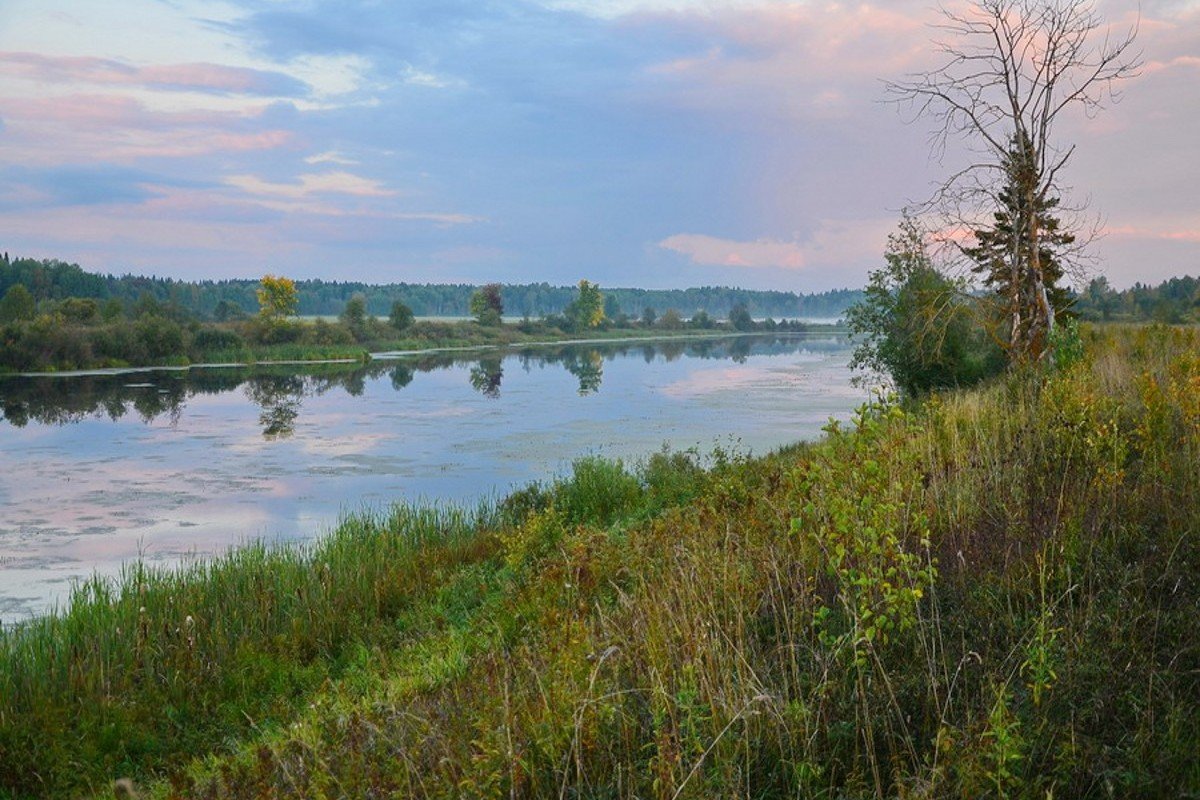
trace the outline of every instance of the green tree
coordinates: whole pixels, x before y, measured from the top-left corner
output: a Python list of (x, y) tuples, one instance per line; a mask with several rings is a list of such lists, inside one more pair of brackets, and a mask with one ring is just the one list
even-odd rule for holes
[(738, 303), (730, 310), (729, 320), (735, 329), (742, 332), (753, 330), (755, 325), (750, 313), (744, 304)]
[(164, 311), (162, 305), (152, 293), (144, 291), (139, 294), (138, 298), (133, 307), (133, 317), (136, 319), (149, 316), (164, 316)]
[(260, 286), (256, 293), (260, 308), (260, 316), (269, 320), (277, 320), (296, 315), (298, 308), (298, 295), (295, 282), (289, 278), (267, 274), (261, 279)]
[(650, 306), (644, 308), (641, 317), (642, 324), (648, 327), (652, 327), (656, 323), (657, 315), (655, 309)]
[(485, 285), (471, 295), (470, 302), (470, 313), (476, 318), (480, 325), (491, 327), (500, 326), (504, 309), (503, 301), (501, 295), (501, 284), (492, 283)]
[(240, 319), (246, 315), (240, 304), (228, 299), (222, 299), (216, 303), (213, 313), (213, 318), (219, 322), (225, 322), (231, 320)]
[(114, 322), (122, 318), (125, 312), (124, 304), (117, 297), (110, 297), (103, 305), (101, 309), (101, 317), (106, 322)]
[(678, 330), (682, 328), (684, 324), (680, 313), (675, 308), (669, 308), (662, 314), (657, 323), (658, 327), (667, 330)]
[(603, 304), (604, 314), (607, 319), (613, 320), (622, 315), (622, 308), (617, 298), (611, 294), (605, 294)]
[(349, 330), (356, 340), (361, 341), (366, 338), (368, 318), (367, 314), (366, 297), (360, 293), (355, 293), (346, 303), (339, 317), (340, 322)]
[(901, 220), (898, 232), (889, 236), (884, 268), (871, 272), (863, 300), (849, 309), (845, 318), (858, 343), (850, 365), (890, 377), (897, 388), (910, 397), (938, 388), (970, 384), (998, 371), (1003, 365), (1003, 355), (976, 320), (975, 311), (959, 285), (942, 274), (933, 264), (925, 245), (925, 234), (916, 220), (906, 214)]
[(567, 316), (573, 319), (577, 329), (584, 330), (597, 327), (605, 321), (605, 299), (599, 288), (598, 284), (592, 283), (585, 279), (579, 282), (577, 296), (567, 308)]
[(21, 282), (11, 286), (0, 300), (0, 323), (4, 323), (32, 319), (36, 314), (36, 302), (31, 292)]
[(98, 304), (94, 299), (86, 298), (68, 297), (59, 306), (58, 311), (66, 321), (78, 324), (91, 324), (97, 321), (100, 315), (100, 309)]
[(413, 323), (415, 318), (412, 309), (402, 301), (396, 300), (392, 305), (389, 320), (389, 325), (398, 331), (402, 332), (408, 329)]

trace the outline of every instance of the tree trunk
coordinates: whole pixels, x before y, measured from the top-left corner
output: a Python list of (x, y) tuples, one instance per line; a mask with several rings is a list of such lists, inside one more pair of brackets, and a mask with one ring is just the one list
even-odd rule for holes
[(1030, 255), (1030, 269), (1035, 296), (1037, 315), (1031, 331), (1031, 349), (1034, 360), (1039, 360), (1048, 352), (1049, 342), (1055, 323), (1055, 314), (1046, 289), (1040, 256), (1039, 223), (1036, 207), (1036, 197), (1032, 185), (1028, 190), (1028, 216)]

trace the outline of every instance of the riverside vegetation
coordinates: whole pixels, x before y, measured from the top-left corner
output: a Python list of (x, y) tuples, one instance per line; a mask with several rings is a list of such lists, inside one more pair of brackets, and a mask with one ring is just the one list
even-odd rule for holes
[(937, 392), (919, 406), (875, 402), (821, 439), (754, 460), (717, 452), (707, 464), (690, 453), (657, 454), (637, 468), (589, 458), (569, 475), (475, 508), (401, 506), (380, 517), (352, 517), (319, 543), (291, 548), (248, 547), (174, 572), (133, 565), (118, 585), (95, 581), (79, 586), (66, 610), (0, 632), (0, 796), (109, 796), (113, 779), (132, 778), (149, 797), (995, 797), (1195, 796), (1200, 793), (1200, 428), (1200, 335), (1194, 328), (1084, 328), (1082, 348), (1059, 348), (1054, 364), (1020, 367), (972, 389)]
[[(178, 301), (161, 302), (148, 292), (131, 304), (113, 295), (102, 303), (92, 297), (51, 297), (52, 284), (38, 296), (21, 282), (12, 283), (0, 298), (0, 373), (151, 366), (184, 366), (197, 363), (248, 363), (279, 361), (368, 360), (370, 352), (485, 347), (586, 338), (658, 337), (700, 332), (803, 332), (810, 327), (796, 321), (753, 320), (745, 305), (735, 305), (728, 321), (718, 321), (700, 309), (687, 320), (672, 308), (660, 315), (648, 306), (636, 320), (619, 311), (605, 315), (606, 298), (595, 284), (581, 280), (576, 297), (559, 313), (503, 324), (504, 305), (499, 284), (485, 285), (471, 297), (471, 312), (477, 319), (449, 321), (417, 320), (404, 301), (394, 300), (386, 319), (371, 315), (365, 295), (351, 295), (336, 319), (297, 319), (301, 293), (292, 280), (267, 274), (258, 285), (259, 313), (249, 317), (242, 308), (226, 301), (215, 318), (203, 318)], [(98, 277), (60, 264), (49, 273), (77, 278), (67, 286)]]

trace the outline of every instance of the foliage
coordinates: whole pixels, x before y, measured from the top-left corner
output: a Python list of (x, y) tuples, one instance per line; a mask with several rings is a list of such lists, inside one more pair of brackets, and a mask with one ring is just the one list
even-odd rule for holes
[(298, 295), (295, 282), (288, 278), (266, 274), (261, 280), (257, 295), (261, 317), (266, 320), (279, 320), (296, 315), (298, 307)]
[[(1036, 359), (1047, 346), (1046, 336), (1053, 333), (1040, 306), (1043, 291), (1052, 311), (1051, 318), (1064, 313), (1069, 305), (1069, 292), (1060, 283), (1063, 277), (1063, 261), (1077, 237), (1064, 228), (1055, 210), (1061, 201), (1039, 187), (1035, 153), (1028, 136), (1015, 136), (1001, 164), (1005, 180), (997, 195), (998, 208), (990, 225), (974, 231), (975, 244), (963, 250), (973, 263), (973, 271), (983, 277), (983, 284), (993, 291), (989, 323), (1003, 334), (999, 336), (1011, 359), (1020, 359), (1027, 355)], [(1031, 228), (1036, 231), (1037, 259), (1030, 251), (1034, 245), (1028, 232)]]
[(91, 324), (100, 321), (100, 308), (96, 301), (90, 298), (67, 298), (56, 304), (55, 310), (66, 322), (84, 325)]
[(1092, 279), (1080, 294), (1072, 297), (1072, 310), (1080, 319), (1090, 321), (1153, 321), (1171, 324), (1200, 321), (1200, 278), (1187, 276), (1168, 279), (1157, 286), (1135, 283), (1132, 287), (1119, 291), (1112, 288), (1103, 276)]
[(731, 311), (729, 317), (730, 322), (737, 331), (747, 331), (751, 330), (755, 327), (754, 322), (747, 307), (742, 304), (737, 304)]
[(889, 236), (884, 267), (871, 272), (864, 300), (849, 310), (845, 321), (859, 340), (851, 364), (890, 377), (896, 387), (908, 395), (917, 395), (939, 388), (970, 385), (997, 372), (1003, 365), (1002, 357), (981, 326), (977, 325), (973, 308), (959, 286), (941, 274), (934, 266), (926, 249), (924, 233), (916, 220), (905, 214), (896, 233)]
[(565, 315), (572, 319), (577, 330), (585, 330), (598, 327), (605, 319), (605, 297), (600, 291), (599, 286), (584, 279), (579, 282), (577, 296), (567, 308)]
[(471, 295), (470, 302), (470, 312), (482, 326), (493, 327), (500, 325), (504, 309), (500, 284), (492, 283), (484, 286)]
[(406, 331), (414, 322), (414, 315), (412, 309), (402, 301), (398, 300), (393, 302), (389, 316), (389, 324), (395, 329), (400, 332)]
[(36, 302), (33, 296), (23, 284), (17, 283), (8, 288), (0, 302), (0, 324), (32, 319), (36, 313)]
[(217, 303), (213, 311), (213, 319), (219, 322), (225, 322), (231, 320), (240, 319), (245, 317), (245, 312), (240, 305), (228, 299), (221, 299)]
[(683, 328), (684, 324), (681, 316), (677, 310), (673, 308), (669, 308), (660, 316), (657, 322), (658, 327), (667, 330), (679, 330)]
[(339, 321), (350, 331), (355, 340), (362, 341), (367, 338), (367, 328), (368, 320), (365, 297), (357, 293), (349, 299), (339, 317)]

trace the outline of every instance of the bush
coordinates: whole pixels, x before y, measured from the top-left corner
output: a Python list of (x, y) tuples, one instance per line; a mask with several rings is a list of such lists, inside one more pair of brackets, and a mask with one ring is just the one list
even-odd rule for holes
[(246, 332), (251, 341), (264, 345), (295, 343), (301, 340), (305, 331), (305, 326), (298, 322), (280, 318), (264, 317), (260, 315), (247, 324)]
[(193, 350), (199, 353), (226, 350), (236, 350), (245, 346), (245, 340), (234, 331), (225, 329), (208, 327), (200, 329), (194, 336), (192, 342)]
[(415, 318), (413, 312), (410, 307), (401, 301), (395, 301), (392, 306), (389, 318), (389, 323), (396, 331), (403, 332), (407, 330), (413, 323)]
[(977, 321), (979, 315), (963, 288), (943, 275), (933, 264), (925, 248), (924, 235), (915, 220), (907, 216), (901, 221), (900, 232), (889, 237), (885, 268), (873, 271), (863, 300), (847, 311), (846, 322), (859, 340), (851, 364), (889, 377), (898, 389), (908, 396), (920, 395), (935, 389), (971, 385), (1004, 369), (1004, 355)]
[(349, 328), (344, 325), (334, 325), (323, 319), (317, 319), (305, 332), (304, 341), (309, 344), (326, 346), (333, 345), (353, 345), (356, 341), (356, 337)]
[(178, 324), (158, 316), (146, 316), (137, 320), (134, 325), (136, 339), (147, 358), (157, 360), (179, 355), (184, 352), (182, 327)]
[(556, 506), (565, 516), (566, 521), (572, 524), (588, 524), (600, 527), (606, 527), (633, 510), (641, 499), (642, 487), (636, 477), (628, 473), (620, 461), (612, 461), (598, 457), (585, 457), (574, 462), (572, 475), (569, 479), (556, 483), (554, 491)]
[(91, 324), (97, 322), (100, 317), (100, 309), (98, 303), (92, 298), (77, 298), (71, 297), (65, 299), (59, 304), (58, 311), (67, 322), (78, 324)]

